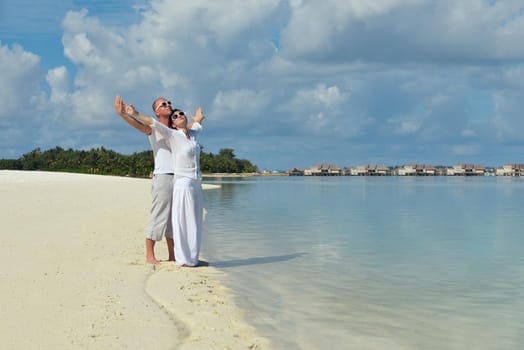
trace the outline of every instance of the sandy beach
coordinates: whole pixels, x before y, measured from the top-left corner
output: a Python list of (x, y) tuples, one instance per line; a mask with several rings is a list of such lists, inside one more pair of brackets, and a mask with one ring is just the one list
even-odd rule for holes
[[(0, 170), (0, 218), (2, 225), (0, 245), (2, 252), (0, 259), (1, 299), (0, 342), (5, 349), (270, 349), (270, 343), (259, 335), (244, 319), (242, 310), (235, 305), (231, 292), (216, 281), (223, 272), (207, 265), (195, 268), (177, 268), (174, 263), (164, 262), (157, 266), (145, 265), (144, 248), (144, 233), (150, 210), (150, 180), (118, 177), (60, 173), (13, 171)], [(161, 260), (167, 258), (167, 250), (163, 241), (157, 244), (156, 253)]]

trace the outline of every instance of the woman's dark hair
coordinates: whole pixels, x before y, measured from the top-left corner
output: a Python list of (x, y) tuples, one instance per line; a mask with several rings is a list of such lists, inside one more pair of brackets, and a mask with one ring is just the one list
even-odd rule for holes
[(182, 110), (176, 108), (174, 109), (173, 109), (171, 114), (169, 118), (169, 128), (176, 129), (174, 126), (174, 124), (172, 118), (171, 118), (175, 112), (178, 112)]

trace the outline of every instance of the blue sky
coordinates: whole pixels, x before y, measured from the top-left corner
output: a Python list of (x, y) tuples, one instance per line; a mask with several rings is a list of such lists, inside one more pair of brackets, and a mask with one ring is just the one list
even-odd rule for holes
[(509, 163), (524, 163), (524, 5), (523, 1), (449, 0), (328, 0), (106, 1), (0, 0), (0, 158), (16, 158), (38, 147), (43, 150), (57, 146), (84, 149), (103, 146), (126, 154), (149, 149), (147, 138), (125, 124), (112, 109), (116, 94), (151, 116), (151, 102), (158, 96), (164, 96), (189, 113), (202, 106), (207, 117), (200, 138), (206, 152), (217, 152), (221, 148), (233, 148), (238, 158), (249, 159), (262, 169), (285, 169), (327, 162), (343, 166), (370, 164), (398, 165), (416, 163), (439, 165), (470, 163), (497, 166)]

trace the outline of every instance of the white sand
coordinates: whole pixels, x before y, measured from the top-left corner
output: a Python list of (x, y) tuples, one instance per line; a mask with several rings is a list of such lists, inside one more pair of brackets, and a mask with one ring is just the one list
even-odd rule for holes
[[(150, 180), (116, 177), (59, 173), (11, 171), (0, 171), (0, 200), (1, 239), (0, 270), (1, 290), (0, 345), (6, 349), (268, 349), (271, 345), (244, 321), (241, 310), (236, 307), (229, 291), (218, 283), (215, 276), (223, 273), (209, 266), (194, 268), (177, 268), (173, 263), (165, 262), (156, 267), (144, 263), (144, 232), (149, 216), (150, 200)], [(167, 255), (164, 242), (158, 242), (156, 251), (159, 258), (164, 259)]]

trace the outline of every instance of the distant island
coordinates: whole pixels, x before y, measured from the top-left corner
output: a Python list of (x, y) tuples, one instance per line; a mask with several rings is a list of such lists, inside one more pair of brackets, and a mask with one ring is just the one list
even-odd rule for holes
[[(0, 169), (9, 170), (30, 170), (53, 171), (107, 175), (142, 177), (150, 177), (154, 168), (153, 151), (146, 151), (125, 155), (103, 147), (83, 150), (64, 149), (59, 147), (43, 151), (38, 148), (21, 156), (17, 159), (0, 159)], [(234, 149), (224, 148), (217, 154), (201, 152), (200, 166), (203, 173), (236, 173), (241, 174), (258, 172), (258, 168), (248, 160), (235, 158)]]

